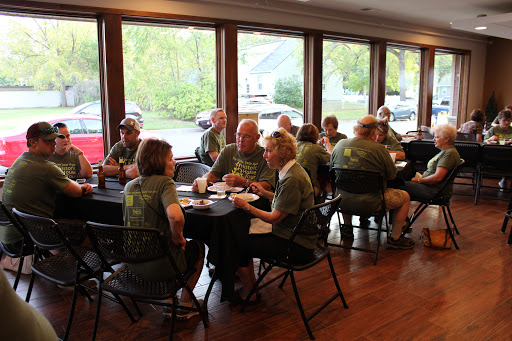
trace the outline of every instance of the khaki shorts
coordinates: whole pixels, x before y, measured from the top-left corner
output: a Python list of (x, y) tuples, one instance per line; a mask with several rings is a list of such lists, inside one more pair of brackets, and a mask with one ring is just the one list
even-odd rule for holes
[(400, 207), (405, 203), (406, 199), (405, 191), (397, 189), (392, 188), (388, 188), (384, 193), (384, 197), (386, 205), (386, 209), (388, 210), (392, 209), (396, 209)]

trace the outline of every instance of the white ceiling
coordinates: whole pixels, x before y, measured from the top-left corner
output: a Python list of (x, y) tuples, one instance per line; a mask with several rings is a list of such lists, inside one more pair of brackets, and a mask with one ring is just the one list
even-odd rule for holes
[[(199, 2), (209, 2), (242, 6), (265, 8), (269, 9), (276, 8), (282, 9), (287, 7), (292, 11), (304, 11), (314, 13), (328, 13), (332, 15), (338, 13), (343, 17), (362, 17), (372, 19), (379, 23), (393, 24), (393, 22), (414, 24), (444, 29), (457, 29), (490, 36), (500, 36), (505, 38), (512, 39), (512, 1), (508, 0), (309, 0), (199, 0)], [(479, 18), (478, 21), (485, 20), (489, 29), (481, 31), (474, 31), (476, 23), (470, 22), (483, 14), (488, 16), (484, 18)], [(499, 22), (497, 29), (491, 30), (492, 24), (495, 20)]]

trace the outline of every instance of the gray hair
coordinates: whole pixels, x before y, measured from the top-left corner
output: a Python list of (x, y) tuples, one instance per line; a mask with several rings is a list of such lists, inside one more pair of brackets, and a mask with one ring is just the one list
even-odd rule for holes
[(441, 125), (437, 125), (432, 128), (433, 133), (437, 133), (438, 136), (442, 138), (448, 138), (448, 143), (450, 144), (454, 144), (457, 134), (457, 130), (453, 125), (447, 124), (439, 124)]
[(249, 125), (253, 126), (253, 133), (254, 135), (258, 135), (259, 134), (259, 130), (258, 125), (256, 121), (252, 119), (243, 119), (239, 122), (237, 130), (238, 132), (238, 128), (242, 126), (243, 125)]
[(215, 108), (217, 109), (213, 109), (210, 114), (210, 119), (216, 118), (216, 114), (220, 111), (224, 111), (223, 112), (225, 111), (221, 108)]

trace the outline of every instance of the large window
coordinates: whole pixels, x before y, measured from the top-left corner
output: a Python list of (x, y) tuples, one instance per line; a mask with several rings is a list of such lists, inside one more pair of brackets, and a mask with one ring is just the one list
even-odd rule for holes
[(420, 70), (420, 49), (389, 45), (387, 49), (386, 60), (386, 89), (385, 104), (390, 109), (391, 113), (390, 121), (392, 121), (391, 125), (395, 131), (402, 133), (409, 131), (416, 130), (417, 126), (419, 92)]
[(446, 52), (436, 51), (435, 58), (434, 78), (433, 87), (433, 99), (432, 116), (431, 123), (433, 127), (436, 124), (450, 123), (457, 126), (457, 119), (460, 85), (461, 55)]
[(290, 37), (281, 35), (259, 34), (255, 32), (248, 33), (240, 32), (238, 36), (238, 94), (239, 118), (249, 117), (258, 121), (260, 128), (268, 132), (277, 128), (276, 118), (280, 114), (293, 112), (292, 123), (299, 126), (303, 124), (304, 90), (304, 42), (302, 38)]
[(338, 131), (345, 134), (350, 137), (353, 136), (353, 127), (356, 120), (360, 117), (368, 114), (368, 98), (370, 66), (370, 48), (368, 44), (362, 44), (346, 42), (324, 40), (323, 47), (323, 67), (322, 90), (322, 118), (328, 115), (335, 115), (339, 121)]
[(140, 109), (144, 123), (142, 136), (156, 136), (167, 140), (173, 147), (173, 154), (177, 157), (194, 155), (195, 148), (199, 146), (203, 128), (208, 128), (210, 111), (216, 107), (216, 54), (214, 29), (189, 26), (185, 27), (175, 27), (159, 25), (147, 25), (125, 22), (123, 26), (123, 48), (125, 99)]
[(72, 142), (82, 149), (91, 163), (96, 163), (103, 158), (102, 134), (88, 133), (84, 121), (86, 117), (92, 120), (97, 120), (101, 127), (101, 118), (98, 112), (91, 112), (91, 117), (83, 115), (81, 110), (73, 110), (74, 107), (87, 107), (100, 98), (97, 32), (96, 20), (78, 19), (69, 20), (45, 17), (11, 16), (1, 14), (0, 20), (0, 104), (0, 175), (4, 172), (21, 153), (27, 150), (25, 135), (28, 127), (33, 123), (43, 120), (53, 123), (61, 121), (69, 125), (72, 136)]

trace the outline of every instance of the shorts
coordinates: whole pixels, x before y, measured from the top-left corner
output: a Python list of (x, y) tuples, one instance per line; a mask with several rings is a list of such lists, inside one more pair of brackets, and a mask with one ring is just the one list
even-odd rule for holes
[(406, 201), (406, 192), (402, 190), (391, 188), (389, 188), (385, 191), (384, 196), (387, 211), (388, 210), (392, 209), (390, 210), (396, 209), (402, 206)]
[(187, 268), (186, 272), (190, 270), (195, 270), (195, 265), (199, 259), (199, 257), (203, 256), (204, 257), (203, 253), (201, 250), (202, 248), (200, 244), (197, 240), (187, 240), (187, 242), (185, 248), (185, 252), (186, 268)]

